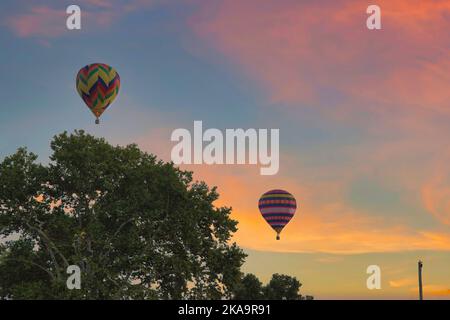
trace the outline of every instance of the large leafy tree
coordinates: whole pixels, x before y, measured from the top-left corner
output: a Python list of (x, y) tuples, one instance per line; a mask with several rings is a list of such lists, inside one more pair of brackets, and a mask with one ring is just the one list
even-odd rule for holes
[[(179, 170), (170, 163), (159, 162), (155, 156), (142, 152), (135, 144), (124, 147), (110, 145), (105, 140), (96, 138), (81, 131), (70, 134), (64, 133), (55, 137), (51, 143), (52, 154), (49, 163), (44, 165), (37, 162), (37, 157), (25, 149), (20, 149), (0, 163), (0, 237), (8, 239), (0, 247), (0, 298), (15, 299), (61, 299), (72, 298), (95, 299), (172, 299), (185, 298), (212, 299), (228, 297), (241, 277), (240, 268), (246, 255), (229, 238), (237, 229), (237, 222), (230, 219), (230, 208), (216, 208), (213, 203), (218, 197), (216, 190), (201, 182), (193, 182), (191, 173)], [(66, 286), (67, 275), (66, 270), (69, 265), (78, 265), (81, 270), (81, 290), (68, 290)]]

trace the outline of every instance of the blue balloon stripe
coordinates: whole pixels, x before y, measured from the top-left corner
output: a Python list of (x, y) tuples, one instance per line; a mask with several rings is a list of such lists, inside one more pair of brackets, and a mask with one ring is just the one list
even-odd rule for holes
[(281, 207), (275, 207), (273, 208), (260, 208), (260, 212), (264, 215), (264, 214), (279, 213), (292, 214), (292, 216), (295, 212), (295, 208)]
[(272, 220), (270, 221), (267, 222), (272, 226), (277, 225), (282, 225), (282, 226), (286, 225), (289, 221), (281, 220)]
[(278, 217), (272, 217), (274, 218), (267, 219), (265, 220), (269, 223), (278, 222), (288, 223), (291, 219), (292, 218), (285, 218), (285, 219)]
[(260, 201), (264, 201), (268, 200), (275, 201), (282, 200), (287, 201), (285, 200), (290, 201), (294, 201), (295, 203), (295, 199), (292, 197), (263, 197), (265, 198), (261, 198)]
[(292, 219), (292, 216), (284, 217), (286, 216), (279, 216), (267, 217), (263, 216), (264, 219), (266, 219), (266, 221), (279, 220), (288, 221)]
[(295, 215), (292, 213), (268, 213), (266, 214), (262, 214), (264, 218), (269, 217), (292, 217)]
[(280, 207), (295, 208), (297, 207), (296, 204), (291, 204), (276, 203), (272, 204), (259, 204), (259, 207), (260, 209), (268, 207)]

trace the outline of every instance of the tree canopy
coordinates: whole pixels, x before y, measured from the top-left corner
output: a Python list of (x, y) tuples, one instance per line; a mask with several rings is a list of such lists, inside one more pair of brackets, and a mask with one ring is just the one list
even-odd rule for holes
[[(14, 238), (0, 247), (0, 298), (49, 298), (127, 299), (152, 298), (172, 299), (185, 298), (220, 298), (229, 294), (230, 288), (240, 279), (240, 271), (245, 255), (229, 238), (237, 229), (237, 222), (229, 218), (231, 208), (217, 208), (212, 204), (218, 197), (216, 190), (201, 182), (192, 182), (192, 173), (179, 170), (170, 163), (165, 163), (131, 145), (125, 147), (113, 146), (82, 131), (69, 135), (65, 133), (55, 137), (51, 143), (52, 154), (48, 165), (38, 164), (36, 155), (22, 148), (0, 163), (0, 235)], [(83, 281), (81, 290), (66, 290), (66, 268), (70, 265), (77, 265), (82, 269)]]
[[(237, 230), (237, 221), (230, 219), (231, 209), (227, 207), (215, 207), (213, 203), (219, 196), (215, 188), (210, 188), (203, 182), (194, 182), (191, 173), (157, 159), (154, 155), (143, 152), (134, 144), (123, 147), (110, 145), (103, 139), (94, 137), (80, 130), (70, 134), (66, 132), (54, 137), (51, 143), (52, 154), (47, 164), (38, 163), (36, 155), (21, 148), (0, 163), (0, 260), (0, 299), (244, 299), (297, 299), (300, 282), (287, 276), (275, 275), (265, 288), (255, 275), (243, 275), (241, 268), (246, 255), (230, 238)], [(79, 266), (82, 276), (81, 290), (68, 290), (66, 283), (68, 277), (67, 268), (72, 265)]]
[(241, 280), (237, 286), (236, 286), (233, 298), (237, 300), (254, 300), (263, 299), (264, 295), (263, 294), (263, 287), (261, 281), (253, 274), (246, 274)]
[(312, 300), (313, 296), (304, 296), (300, 295), (299, 291), (302, 284), (294, 277), (275, 273), (272, 277), (268, 284), (264, 286), (258, 278), (253, 274), (248, 274), (244, 275), (235, 287), (233, 298), (237, 300)]
[(302, 298), (299, 291), (301, 284), (296, 278), (285, 275), (278, 274), (274, 274), (269, 282), (264, 289), (264, 294), (267, 299), (272, 300), (299, 300)]

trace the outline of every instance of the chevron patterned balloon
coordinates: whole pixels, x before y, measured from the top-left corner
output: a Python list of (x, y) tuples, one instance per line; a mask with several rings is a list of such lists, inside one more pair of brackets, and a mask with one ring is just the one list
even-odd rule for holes
[(259, 200), (259, 209), (263, 217), (272, 228), (276, 231), (277, 235), (277, 240), (281, 239), (279, 236), (282, 230), (289, 222), (294, 215), (296, 210), (297, 206), (296, 200), (293, 195), (286, 191), (278, 189), (274, 189), (263, 194)]
[(76, 80), (76, 87), (79, 94), (88, 107), (95, 116), (97, 125), (99, 122), (99, 118), (108, 107), (114, 100), (118, 94), (120, 86), (120, 79), (119, 75), (113, 67), (100, 63), (94, 63), (84, 67), (78, 72)]

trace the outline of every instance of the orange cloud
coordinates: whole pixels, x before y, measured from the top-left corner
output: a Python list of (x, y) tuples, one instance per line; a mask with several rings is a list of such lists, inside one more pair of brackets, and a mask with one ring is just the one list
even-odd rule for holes
[(448, 165), (450, 158), (444, 154), (439, 160), (434, 163), (434, 169), (429, 178), (422, 187), (422, 198), (425, 208), (438, 220), (444, 224), (450, 225), (450, 173)]
[[(285, 152), (280, 155), (280, 173), (275, 176), (260, 176), (258, 166), (242, 165), (185, 165), (181, 168), (194, 171), (194, 179), (206, 181), (210, 186), (217, 186), (220, 197), (215, 205), (233, 207), (232, 217), (240, 222), (234, 239), (243, 247), (256, 250), (290, 252), (322, 252), (346, 254), (374, 252), (388, 252), (422, 250), (435, 250), (450, 251), (450, 231), (428, 228), (417, 229), (410, 226), (405, 219), (414, 219), (414, 216), (395, 219), (390, 216), (376, 214), (368, 209), (354, 208), (352, 204), (345, 200), (345, 194), (353, 180), (361, 175), (370, 176), (381, 167), (387, 184), (398, 184), (404, 192), (403, 196), (411, 202), (416, 195), (420, 195), (421, 184), (428, 176), (427, 170), (416, 170), (417, 166), (428, 168), (433, 167), (434, 161), (423, 162), (421, 158), (399, 166), (404, 156), (413, 157), (417, 154), (426, 152), (420, 149), (427, 144), (408, 144), (402, 140), (389, 144), (383, 144), (371, 151), (372, 146), (355, 151), (351, 148), (341, 152), (349, 154), (349, 161), (338, 165), (332, 163), (314, 167), (301, 165), (303, 157)], [(297, 199), (298, 203), (297, 213), (281, 234), (281, 241), (276, 241), (274, 232), (260, 215), (257, 205), (259, 197), (265, 192), (276, 187), (290, 191)], [(184, 127), (179, 125), (169, 128), (158, 127), (158, 123), (166, 122), (153, 119), (155, 123), (153, 129), (135, 140), (143, 149), (156, 154), (169, 162), (171, 149), (170, 134), (175, 127)], [(396, 214), (393, 207), (392, 217)], [(420, 196), (416, 201), (420, 205)], [(143, 114), (138, 118), (146, 118)]]
[[(441, 297), (450, 296), (450, 289), (447, 287), (440, 285), (424, 285), (423, 288), (424, 297), (430, 296), (435, 297)], [(418, 287), (416, 287), (411, 289), (411, 292), (418, 292)]]
[(450, 225), (450, 184), (442, 184), (442, 182), (438, 179), (423, 187), (423, 193), (422, 193), (425, 206), (428, 210), (432, 214), (443, 223)]
[(417, 283), (417, 279), (413, 278), (405, 278), (401, 279), (395, 280), (390, 280), (389, 282), (389, 286), (393, 288), (400, 288), (402, 287), (415, 285)]
[[(321, 252), (347, 254), (374, 252), (388, 252), (422, 250), (450, 250), (450, 233), (438, 232), (431, 230), (415, 230), (404, 226), (401, 221), (393, 225), (386, 224), (383, 218), (371, 215), (372, 213), (354, 209), (344, 202), (338, 202), (339, 193), (334, 194), (332, 189), (327, 189), (320, 185), (310, 185), (286, 176), (286, 171), (281, 172), (281, 176), (269, 177), (260, 176), (257, 169), (249, 166), (200, 166), (184, 166), (185, 169), (193, 170), (195, 179), (204, 180), (211, 186), (218, 185), (221, 198), (215, 205), (219, 206), (224, 205), (233, 207), (232, 218), (239, 221), (239, 230), (235, 236), (235, 240), (242, 246), (249, 249), (280, 252)], [(261, 194), (273, 188), (283, 188), (294, 194), (298, 202), (298, 208), (295, 216), (282, 232), (280, 241), (275, 241), (275, 234), (263, 219), (258, 211), (257, 202)], [(320, 200), (324, 192), (329, 194), (330, 200), (325, 202)]]

